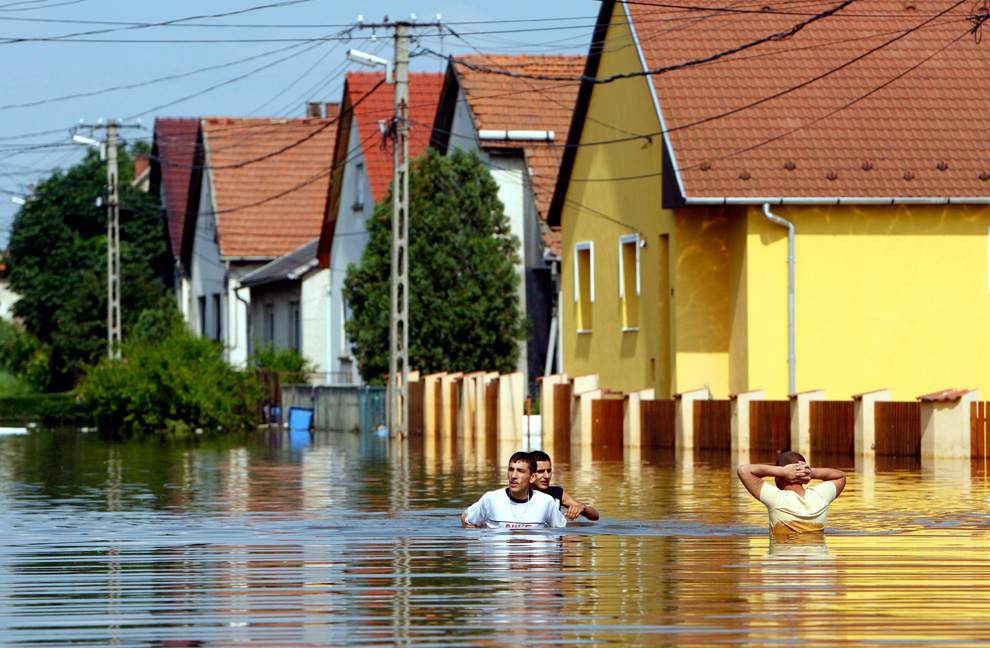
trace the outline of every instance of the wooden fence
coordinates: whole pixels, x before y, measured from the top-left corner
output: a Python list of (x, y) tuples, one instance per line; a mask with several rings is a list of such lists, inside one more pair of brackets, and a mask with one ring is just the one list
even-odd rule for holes
[(882, 401), (875, 403), (875, 454), (883, 456), (920, 456), (921, 426), (920, 403), (915, 401), (902, 401), (886, 402)]
[(990, 455), (990, 420), (990, 403), (984, 402), (973, 402), (971, 406), (971, 458), (985, 461)]
[(855, 426), (854, 403), (850, 401), (811, 401), (810, 406), (810, 432), (811, 452), (813, 456), (828, 455), (850, 455), (855, 453)]
[(771, 401), (750, 401), (750, 451), (760, 457), (759, 461), (773, 461), (781, 453), (789, 449), (791, 445), (791, 401)]
[(648, 448), (675, 448), (676, 409), (675, 400), (642, 400), (640, 404), (641, 432), (641, 446)]
[(543, 449), (558, 454), (558, 450), (569, 448), (570, 443), (571, 425), (572, 385), (568, 383), (554, 385), (554, 401), (553, 422), (555, 433), (555, 448)]
[(408, 383), (409, 415), (409, 420), (407, 428), (409, 437), (422, 437), (425, 429), (424, 422), (424, 403), (425, 383), (418, 381), (413, 381)]
[(695, 448), (700, 449), (727, 450), (731, 449), (731, 401), (725, 400), (698, 400), (693, 403), (694, 432)]
[(591, 432), (592, 440), (592, 446), (596, 448), (622, 448), (623, 444), (624, 409), (624, 400), (610, 398), (595, 400), (591, 402), (592, 420)]

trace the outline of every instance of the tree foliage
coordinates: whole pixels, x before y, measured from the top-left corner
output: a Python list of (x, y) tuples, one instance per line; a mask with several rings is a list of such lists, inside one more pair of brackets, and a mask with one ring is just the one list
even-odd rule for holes
[[(497, 185), (476, 153), (457, 150), (448, 158), (431, 149), (413, 163), (409, 176), (410, 225), (409, 242), (409, 367), (428, 372), (482, 370), (508, 372), (516, 369), (519, 341), (526, 337), (528, 328), (521, 316), (516, 292), (519, 280), (514, 268), (519, 242), (511, 233), (504, 209), (497, 197)], [(349, 266), (344, 291), (354, 316), (346, 324), (365, 382), (381, 384), (388, 371), (389, 352), (391, 227), (391, 191), (368, 218), (369, 241), (359, 266)]]
[(260, 391), (253, 373), (235, 371), (223, 360), (221, 343), (191, 335), (179, 321), (162, 340), (125, 345), (126, 361), (112, 361), (105, 358), (96, 366), (89, 369), (79, 388), (83, 403), (102, 433), (118, 437), (141, 435), (186, 436), (198, 428), (206, 432), (244, 430), (254, 426)]
[[(106, 352), (107, 254), (107, 223), (105, 210), (97, 207), (97, 199), (106, 196), (106, 168), (93, 151), (82, 162), (64, 172), (59, 170), (38, 186), (34, 195), (15, 217), (7, 257), (11, 287), (21, 297), (14, 308), (28, 330), (50, 349), (52, 387), (65, 389), (84, 366)], [(142, 311), (159, 306), (165, 286), (160, 279), (165, 275), (168, 263), (159, 199), (130, 187), (134, 166), (132, 153), (122, 149), (119, 154), (121, 285), (122, 326), (126, 335)]]

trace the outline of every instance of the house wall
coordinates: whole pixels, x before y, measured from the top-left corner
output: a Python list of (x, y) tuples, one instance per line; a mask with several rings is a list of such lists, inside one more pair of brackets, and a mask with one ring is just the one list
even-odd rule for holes
[(191, 330), (198, 335), (212, 339), (223, 339), (223, 334), (216, 335), (218, 317), (223, 327), (222, 308), (217, 311), (214, 296), (219, 295), (222, 303), (226, 288), (225, 280), (226, 266), (220, 259), (211, 189), (211, 176), (204, 174), (201, 190), (200, 208), (196, 222), (190, 271), (189, 313), (188, 318)]
[(302, 343), (301, 352), (306, 359), (313, 363), (315, 370), (321, 372), (330, 371), (329, 367), (332, 363), (332, 358), (328, 358), (327, 331), (328, 320), (327, 311), (332, 294), (328, 291), (331, 274), (330, 270), (317, 268), (306, 273), (301, 282), (300, 291), (300, 299), (302, 319)]
[[(294, 329), (292, 315), (294, 308), (299, 308), (301, 317), (301, 296), (300, 281), (284, 281), (251, 287), (249, 343), (251, 352), (265, 348), (270, 344), (277, 350), (297, 348), (294, 342)], [(300, 334), (302, 333), (300, 321)]]
[[(671, 369), (674, 305), (669, 304), (670, 285), (665, 283), (675, 276), (677, 241), (673, 213), (661, 207), (661, 138), (656, 137), (578, 148), (562, 216), (562, 300), (563, 371), (572, 376), (598, 372), (602, 387), (625, 391), (654, 387), (658, 398), (669, 397), (675, 388)], [(581, 142), (602, 142), (628, 137), (627, 133), (656, 133), (661, 129), (646, 78), (630, 78), (596, 86), (587, 113), (595, 117), (584, 122)], [(623, 331), (619, 290), (619, 237), (638, 233), (647, 246), (640, 248), (641, 287), (638, 331)], [(619, 3), (606, 39), (611, 45), (601, 59), (598, 76), (608, 76), (643, 69)], [(591, 310), (593, 324), (591, 332), (578, 333), (574, 269), (576, 243), (593, 242), (595, 298)], [(638, 179), (594, 182), (598, 180), (629, 177)]]
[(356, 117), (351, 123), (348, 154), (342, 177), (340, 200), (330, 255), (329, 297), (330, 311), (330, 322), (322, 363), (332, 372), (349, 372), (354, 383), (360, 383), (357, 361), (352, 354), (350, 344), (346, 336), (345, 323), (350, 313), (343, 297), (343, 285), (348, 265), (352, 263), (358, 264), (369, 239), (366, 222), (374, 210), (375, 197), (371, 195), (371, 189), (365, 164)]
[[(955, 205), (905, 205), (897, 206), (773, 207), (772, 212), (795, 223), (796, 281), (796, 391), (824, 388), (832, 399), (881, 388), (891, 388), (893, 400), (906, 400), (947, 387), (976, 388), (990, 386), (990, 369), (981, 350), (990, 322), (990, 286), (988, 276), (988, 233), (990, 229), (990, 208)], [(767, 398), (781, 398), (787, 391), (787, 230), (769, 222), (756, 206), (746, 214), (745, 295), (736, 301), (746, 305), (748, 360), (744, 373), (748, 389), (767, 388)]]

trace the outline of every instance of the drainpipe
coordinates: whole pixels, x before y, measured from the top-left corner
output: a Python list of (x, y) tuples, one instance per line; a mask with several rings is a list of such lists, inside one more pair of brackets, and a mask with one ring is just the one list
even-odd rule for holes
[(795, 228), (793, 223), (770, 212), (770, 203), (764, 203), (763, 210), (766, 217), (775, 224), (787, 228), (788, 232), (788, 352), (789, 378), (789, 394), (796, 394), (796, 366), (795, 343), (795, 310), (794, 306), (795, 300)]
[(327, 373), (327, 385), (330, 381), (330, 373), (333, 372), (332, 359), (332, 282), (333, 278), (332, 274), (332, 270), (328, 270), (328, 284), (325, 290), (325, 370)]

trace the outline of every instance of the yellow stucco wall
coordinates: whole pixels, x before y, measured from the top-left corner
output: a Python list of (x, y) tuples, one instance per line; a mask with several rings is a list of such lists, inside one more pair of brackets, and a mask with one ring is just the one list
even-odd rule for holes
[[(988, 282), (988, 239), (990, 207), (900, 205), (888, 206), (772, 207), (773, 213), (796, 223), (796, 391), (824, 388), (830, 401), (876, 389), (891, 388), (894, 400), (906, 400), (947, 387), (990, 389), (990, 363), (984, 350), (984, 332), (990, 330), (990, 286)], [(759, 208), (751, 208), (746, 216), (744, 279), (745, 296), (735, 300), (746, 313), (745, 333), (748, 363), (732, 372), (741, 376), (739, 388), (766, 388), (768, 398), (782, 398), (787, 392), (787, 249), (786, 230), (767, 221)]]
[[(562, 297), (564, 370), (570, 375), (600, 373), (602, 387), (626, 392), (653, 387), (659, 398), (667, 398), (676, 392), (708, 386), (717, 397), (726, 397), (729, 391), (729, 298), (730, 294), (729, 219), (723, 209), (692, 209), (677, 213), (661, 208), (661, 136), (600, 145), (589, 143), (628, 138), (632, 134), (658, 134), (660, 126), (647, 78), (634, 78), (597, 86), (592, 96), (568, 190), (567, 203), (562, 212)], [(637, 232), (646, 243), (640, 250), (641, 291), (638, 331), (623, 331), (619, 281), (619, 238)], [(597, 76), (602, 77), (643, 69), (628, 26), (623, 5), (617, 4)], [(574, 298), (574, 245), (593, 240), (595, 295), (591, 332), (577, 332), (578, 305)]]
[[(661, 291), (660, 276), (670, 276), (672, 263), (660, 235), (667, 234), (667, 247), (671, 247), (672, 215), (660, 208), (661, 138), (654, 137), (600, 145), (590, 144), (658, 132), (660, 128), (646, 78), (634, 78), (597, 86), (592, 96), (581, 140), (584, 146), (577, 152), (562, 216), (562, 297), (563, 365), (569, 376), (599, 372), (602, 387), (625, 391), (654, 387), (663, 398), (670, 393), (669, 365), (670, 325), (661, 321)], [(647, 246), (640, 248), (641, 293), (638, 331), (622, 331), (622, 305), (619, 296), (619, 238), (638, 233)], [(574, 273), (575, 243), (594, 241), (594, 265), (595, 299), (592, 309), (592, 332), (577, 333), (578, 306), (574, 298)], [(643, 69), (619, 4), (606, 40), (609, 44), (598, 71), (600, 77)], [(640, 179), (614, 180), (646, 175)]]

